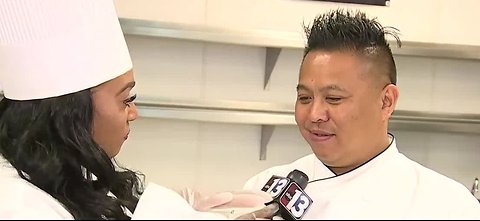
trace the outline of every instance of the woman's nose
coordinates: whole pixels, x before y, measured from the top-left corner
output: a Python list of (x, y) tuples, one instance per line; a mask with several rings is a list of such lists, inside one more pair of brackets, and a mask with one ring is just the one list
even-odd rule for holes
[(128, 121), (133, 121), (138, 118), (138, 113), (136, 105), (134, 102), (132, 102), (129, 107), (128, 114)]

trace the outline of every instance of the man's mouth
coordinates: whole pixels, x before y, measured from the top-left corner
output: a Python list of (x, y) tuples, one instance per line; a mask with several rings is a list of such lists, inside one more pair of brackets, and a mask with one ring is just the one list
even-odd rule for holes
[(326, 141), (335, 136), (335, 134), (333, 133), (328, 132), (324, 131), (315, 130), (313, 131), (311, 130), (309, 131), (312, 136), (310, 137), (314, 140), (319, 141)]
[(309, 130), (310, 132), (311, 133), (317, 136), (331, 136), (336, 134), (327, 131), (321, 130)]
[(324, 133), (320, 133), (312, 132), (312, 134), (315, 134), (317, 136), (331, 136), (335, 134)]

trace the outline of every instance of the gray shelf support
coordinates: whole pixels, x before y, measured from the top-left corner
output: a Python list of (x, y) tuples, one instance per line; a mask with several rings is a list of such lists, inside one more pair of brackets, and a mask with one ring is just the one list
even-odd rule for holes
[(275, 126), (273, 125), (262, 125), (261, 128), (261, 138), (260, 151), (260, 155), (259, 159), (262, 160), (266, 160), (267, 148), (267, 146), (272, 136)]
[(281, 48), (267, 47), (266, 50), (265, 69), (264, 84), (264, 88), (265, 90), (268, 88), (270, 80), (271, 75), (276, 64), (278, 60), (279, 55), (282, 49)]

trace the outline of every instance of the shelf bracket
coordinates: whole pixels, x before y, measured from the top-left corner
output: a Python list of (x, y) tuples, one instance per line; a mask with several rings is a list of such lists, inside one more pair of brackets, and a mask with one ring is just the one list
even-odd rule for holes
[(260, 154), (260, 160), (266, 160), (267, 146), (272, 136), (275, 126), (273, 125), (262, 125), (261, 128), (261, 135)]
[(267, 47), (266, 50), (265, 68), (264, 85), (264, 89), (266, 90), (269, 85), (271, 75), (278, 59), (280, 53), (282, 49), (280, 48), (271, 47)]

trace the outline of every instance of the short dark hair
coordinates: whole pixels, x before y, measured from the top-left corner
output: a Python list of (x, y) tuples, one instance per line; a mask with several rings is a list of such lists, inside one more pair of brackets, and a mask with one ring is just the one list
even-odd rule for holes
[(392, 53), (389, 44), (386, 39), (386, 35), (391, 35), (396, 39), (398, 47), (401, 47), (401, 42), (398, 33), (398, 29), (391, 27), (383, 27), (375, 18), (371, 19), (367, 18), (365, 13), (358, 11), (354, 12), (346, 10), (338, 9), (323, 14), (316, 17), (311, 27), (304, 25), (304, 29), (307, 36), (308, 41), (304, 51), (304, 58), (311, 50), (324, 50), (328, 51), (339, 50), (346, 50), (356, 52), (360, 54), (365, 55), (379, 62), (384, 62), (387, 67), (387, 73), (390, 83), (396, 84), (396, 68)]

